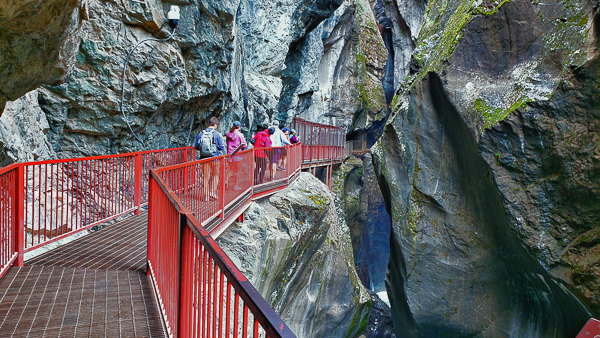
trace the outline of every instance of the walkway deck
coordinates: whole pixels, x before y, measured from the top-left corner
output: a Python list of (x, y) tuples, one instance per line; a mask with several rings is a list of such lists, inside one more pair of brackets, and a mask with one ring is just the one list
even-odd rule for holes
[(154, 295), (150, 279), (146, 276), (147, 214), (142, 214), (125, 220), (25, 262), (26, 267), (12, 267), (0, 281), (0, 336), (5, 337), (78, 337), (82, 336), (99, 337), (164, 337), (165, 333), (160, 313)]

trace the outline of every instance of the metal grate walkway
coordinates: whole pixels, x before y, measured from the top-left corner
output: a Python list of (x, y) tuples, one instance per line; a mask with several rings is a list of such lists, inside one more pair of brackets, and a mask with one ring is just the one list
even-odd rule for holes
[(164, 337), (165, 333), (159, 309), (155, 300), (150, 279), (145, 275), (147, 232), (147, 213), (138, 216), (134, 216), (92, 234), (27, 261), (24, 267), (12, 267), (0, 281), (0, 337)]

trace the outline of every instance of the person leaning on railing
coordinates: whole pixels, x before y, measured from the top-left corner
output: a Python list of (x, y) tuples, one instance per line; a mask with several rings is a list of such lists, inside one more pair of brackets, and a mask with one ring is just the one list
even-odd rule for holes
[[(209, 127), (205, 130), (200, 132), (197, 137), (195, 148), (200, 151), (200, 157), (203, 159), (218, 156), (224, 154), (225, 146), (222, 135), (216, 130), (220, 123), (218, 118), (212, 117), (209, 121)], [(207, 201), (210, 199), (218, 199), (217, 190), (220, 176), (217, 168), (218, 162), (210, 161), (202, 165), (203, 169), (204, 185), (202, 191), (204, 195), (204, 200)]]
[[(279, 128), (279, 121), (274, 120), (272, 126), (268, 129), (273, 129), (273, 133), (270, 137), (272, 142), (272, 147), (282, 147), (286, 145), (291, 145), (290, 141), (286, 137), (283, 132)], [(274, 181), (277, 168), (277, 164), (281, 155), (281, 149), (272, 149), (271, 172), (271, 180)]]
[[(234, 121), (232, 126), (229, 132), (226, 136), (227, 148), (227, 153), (229, 154), (233, 153), (240, 145), (244, 150), (248, 147), (244, 136), (241, 132), (241, 123), (238, 121)], [(235, 155), (229, 159), (230, 170), (228, 172), (232, 174), (234, 178), (235, 182), (234, 190), (240, 190), (243, 188), (239, 186), (239, 178), (241, 169), (240, 162), (244, 157), (239, 155)]]
[[(287, 149), (285, 149), (287, 148), (281, 149), (281, 156), (278, 163), (277, 168), (279, 170), (286, 171), (287, 169)], [(290, 136), (290, 132), (288, 128), (283, 128), (282, 131), (285, 136), (286, 140), (287, 140), (291, 143)]]

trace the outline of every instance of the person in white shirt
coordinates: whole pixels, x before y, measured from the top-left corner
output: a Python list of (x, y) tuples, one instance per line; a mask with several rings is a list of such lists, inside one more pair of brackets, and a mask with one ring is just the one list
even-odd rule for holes
[[(270, 137), (272, 143), (272, 147), (281, 147), (286, 146), (291, 144), (285, 135), (279, 128), (279, 121), (275, 120), (272, 124), (272, 128), (274, 128), (274, 133)], [(275, 176), (277, 168), (277, 164), (281, 155), (281, 148), (277, 148), (272, 150), (271, 169), (271, 180), (275, 180)]]

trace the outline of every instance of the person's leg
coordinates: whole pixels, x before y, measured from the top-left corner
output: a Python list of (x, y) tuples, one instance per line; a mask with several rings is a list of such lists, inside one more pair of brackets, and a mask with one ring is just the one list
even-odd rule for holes
[(259, 165), (260, 168), (259, 183), (260, 184), (264, 183), (264, 179), (267, 169), (267, 159), (265, 156), (264, 158), (260, 158)]
[(254, 179), (254, 180), (253, 184), (255, 185), (259, 184), (260, 180), (259, 179), (260, 167), (261, 169), (260, 162), (261, 158), (255, 155)]
[(220, 190), (219, 189), (221, 170), (220, 161), (213, 161), (213, 192), (212, 196), (217, 199), (219, 196), (218, 194)]
[(211, 183), (211, 175), (212, 167), (210, 162), (204, 162), (203, 164), (202, 162), (203, 174), (203, 182), (202, 195), (204, 195), (204, 200), (208, 202), (211, 189), (210, 185)]

